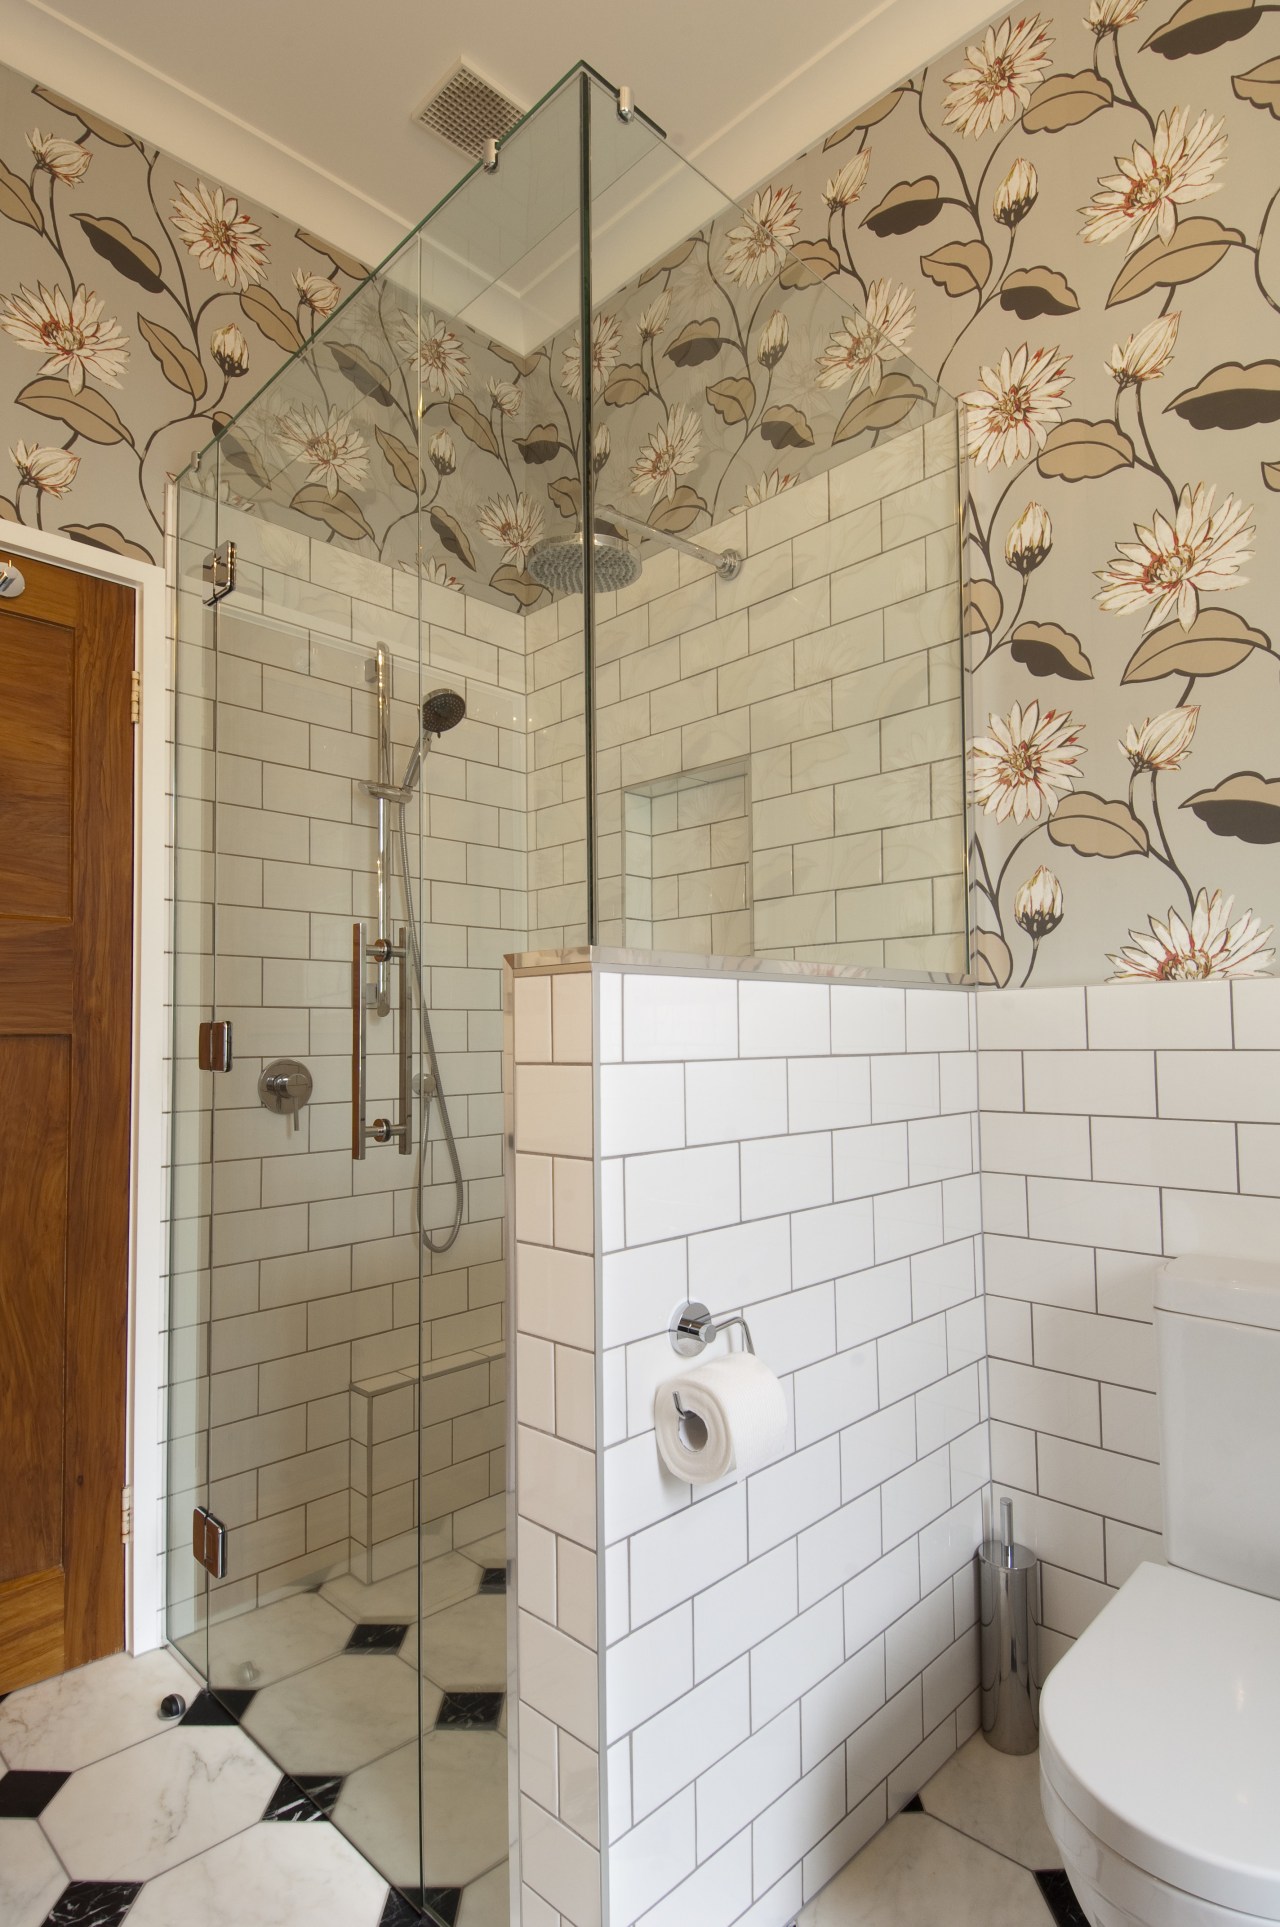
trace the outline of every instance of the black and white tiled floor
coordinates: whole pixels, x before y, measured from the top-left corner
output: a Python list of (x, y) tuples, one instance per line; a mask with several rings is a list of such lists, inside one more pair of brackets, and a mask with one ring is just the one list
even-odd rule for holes
[[(505, 1704), (506, 1641), (501, 1544), (486, 1540), (470, 1558), (449, 1554), (424, 1570), (424, 1617), (419, 1624), (416, 1573), (366, 1588), (350, 1577), (219, 1625), (210, 1634), (210, 1661), (218, 1696), (203, 1691), (172, 1653), (110, 1659), (0, 1699), (0, 1927), (256, 1927), (504, 1927), (508, 1919)], [(425, 1872), (419, 1865), (417, 1698), (424, 1718)], [(181, 1719), (161, 1719), (160, 1701), (176, 1692), (188, 1703)]]

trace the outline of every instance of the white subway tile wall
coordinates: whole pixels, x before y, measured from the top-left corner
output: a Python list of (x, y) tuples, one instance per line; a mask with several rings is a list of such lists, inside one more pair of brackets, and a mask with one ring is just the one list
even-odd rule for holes
[(1280, 981), (981, 991), (977, 1003), (992, 1462), (995, 1495), (1013, 1498), (1018, 1537), (1039, 1551), (1044, 1570), (1044, 1659), (1055, 1661), (1141, 1561), (1163, 1557), (1152, 1293), (1160, 1258), (1194, 1252), (1265, 1258), (1280, 1240)]

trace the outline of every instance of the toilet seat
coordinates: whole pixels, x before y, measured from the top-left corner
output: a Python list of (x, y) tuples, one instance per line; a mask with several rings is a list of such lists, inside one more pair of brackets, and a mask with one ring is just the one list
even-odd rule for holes
[(1083, 1832), (1101, 1845), (1096, 1863), (1101, 1872), (1113, 1856), (1159, 1886), (1210, 1905), (1185, 1916), (1211, 1918), (1215, 1908), (1280, 1923), (1280, 1602), (1178, 1569), (1147, 1564), (1140, 1566), (1050, 1675), (1041, 1699), (1041, 1772), (1047, 1788)]

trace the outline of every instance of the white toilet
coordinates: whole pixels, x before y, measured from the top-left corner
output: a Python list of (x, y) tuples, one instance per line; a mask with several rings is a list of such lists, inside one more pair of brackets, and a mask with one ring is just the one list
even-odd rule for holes
[(1280, 1255), (1274, 1266), (1188, 1256), (1167, 1262), (1158, 1275), (1155, 1301), (1167, 1566), (1141, 1565), (1049, 1676), (1040, 1703), (1041, 1790), (1044, 1812), (1075, 1892), (1094, 1927), (1250, 1927), (1280, 1922)]

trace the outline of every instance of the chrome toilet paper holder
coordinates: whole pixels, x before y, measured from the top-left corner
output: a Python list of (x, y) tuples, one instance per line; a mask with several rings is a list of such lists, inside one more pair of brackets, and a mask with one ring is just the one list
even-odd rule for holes
[(741, 1328), (746, 1351), (754, 1356), (755, 1350), (746, 1318), (741, 1314), (718, 1317), (710, 1312), (706, 1305), (697, 1301), (688, 1301), (675, 1308), (669, 1326), (669, 1334), (674, 1352), (683, 1359), (697, 1357), (721, 1334), (736, 1326)]

